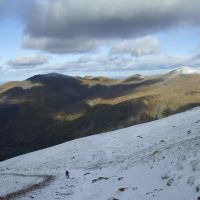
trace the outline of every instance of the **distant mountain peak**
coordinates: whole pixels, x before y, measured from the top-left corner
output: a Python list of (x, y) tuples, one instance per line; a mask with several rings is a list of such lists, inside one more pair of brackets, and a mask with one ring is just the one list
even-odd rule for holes
[[(43, 77), (56, 78), (68, 77), (70, 76), (62, 74), (56, 73), (49, 73), (45, 74), (40, 74), (33, 76), (34, 77)], [(32, 78), (32, 77), (31, 77), (31, 78)]]
[(67, 75), (56, 73), (47, 73), (49, 74), (45, 74), (42, 76), (51, 77), (70, 77)]
[(144, 78), (145, 77), (140, 74), (136, 74), (134, 75), (133, 75), (125, 79), (125, 82), (129, 81), (127, 82), (134, 81), (140, 81), (144, 79)]
[(49, 73), (47, 74), (39, 74), (31, 77), (26, 80), (34, 82), (40, 82), (44, 80), (53, 80), (51, 79), (56, 80), (60, 80), (70, 78), (74, 78), (72, 77), (67, 75), (56, 73)]
[(191, 74), (198, 73), (198, 71), (190, 67), (186, 66), (182, 66), (169, 72), (169, 74), (176, 75), (182, 75)]

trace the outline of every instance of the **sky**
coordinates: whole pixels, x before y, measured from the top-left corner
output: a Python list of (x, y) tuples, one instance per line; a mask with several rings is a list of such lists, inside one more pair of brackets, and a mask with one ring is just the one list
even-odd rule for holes
[(200, 68), (200, 1), (192, 0), (95, 0), (0, 0), (0, 83), (13, 80), (22, 80), (36, 74), (56, 72), (69, 75), (82, 76), (89, 75), (100, 76), (119, 77), (132, 75), (138, 73), (145, 75), (161, 73), (183, 66), (188, 66), (194, 68)]

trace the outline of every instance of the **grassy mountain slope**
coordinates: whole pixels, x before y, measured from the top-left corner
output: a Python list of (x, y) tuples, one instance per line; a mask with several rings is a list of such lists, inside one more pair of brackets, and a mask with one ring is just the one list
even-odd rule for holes
[(184, 75), (175, 75), (170, 74), (149, 77), (133, 76), (126, 79), (115, 80), (104, 77), (71, 77), (57, 74), (39, 75), (32, 77), (25, 81), (8, 83), (0, 87), (0, 138), (0, 160), (2, 160), (25, 153), (47, 147), (77, 138), (112, 130), (160, 118), (186, 109), (200, 104), (200, 75), (196, 74)]

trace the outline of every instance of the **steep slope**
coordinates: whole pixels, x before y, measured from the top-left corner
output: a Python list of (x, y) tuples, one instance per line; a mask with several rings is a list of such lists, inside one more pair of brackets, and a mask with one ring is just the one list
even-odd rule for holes
[[(61, 144), (57, 146), (24, 155), (5, 161), (0, 163), (0, 196), (5, 196), (14, 192), (16, 199), (24, 200), (29, 198), (40, 200), (46, 199), (85, 200), (91, 199), (100, 200), (131, 200), (135, 199), (140, 200), (167, 200), (172, 199), (181, 200), (185, 199), (190, 200), (198, 199), (200, 195), (200, 150), (200, 107), (195, 109), (166, 118), (143, 124), (111, 132), (88, 137)], [(32, 190), (29, 190), (30, 187), (38, 184), (41, 180), (36, 178), (39, 176), (53, 176), (54, 180), (44, 187), (36, 187)], [(66, 168), (70, 173), (70, 177), (68, 180), (65, 176)], [(16, 193), (16, 191), (20, 191), (23, 187), (25, 193)], [(14, 187), (16, 180), (19, 183)], [(24, 176), (22, 180), (20, 174)]]
[(21, 82), (13, 82), (0, 87), (0, 161), (14, 156), (44, 148), (77, 138), (125, 127), (161, 118), (187, 109), (199, 105), (200, 101), (200, 75), (195, 73), (191, 74), (180, 74), (176, 77), (170, 73), (156, 76), (144, 77), (140, 75), (136, 75), (128, 78), (115, 80), (104, 77), (73, 77), (52, 73), (54, 74), (38, 75)]

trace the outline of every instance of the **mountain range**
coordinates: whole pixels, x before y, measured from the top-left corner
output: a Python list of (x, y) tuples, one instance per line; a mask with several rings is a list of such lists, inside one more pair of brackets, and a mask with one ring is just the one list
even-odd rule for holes
[(0, 160), (4, 160), (15, 156), (48, 147), (78, 138), (91, 135), (114, 130), (162, 118), (170, 115), (200, 105), (200, 74), (193, 71), (189, 68), (184, 67), (164, 74), (148, 76), (142, 76), (137, 74), (127, 78), (119, 79), (113, 79), (105, 77), (94, 77), (90, 76), (82, 77), (73, 77), (54, 73), (37, 75), (22, 81), (9, 82), (0, 86)]

